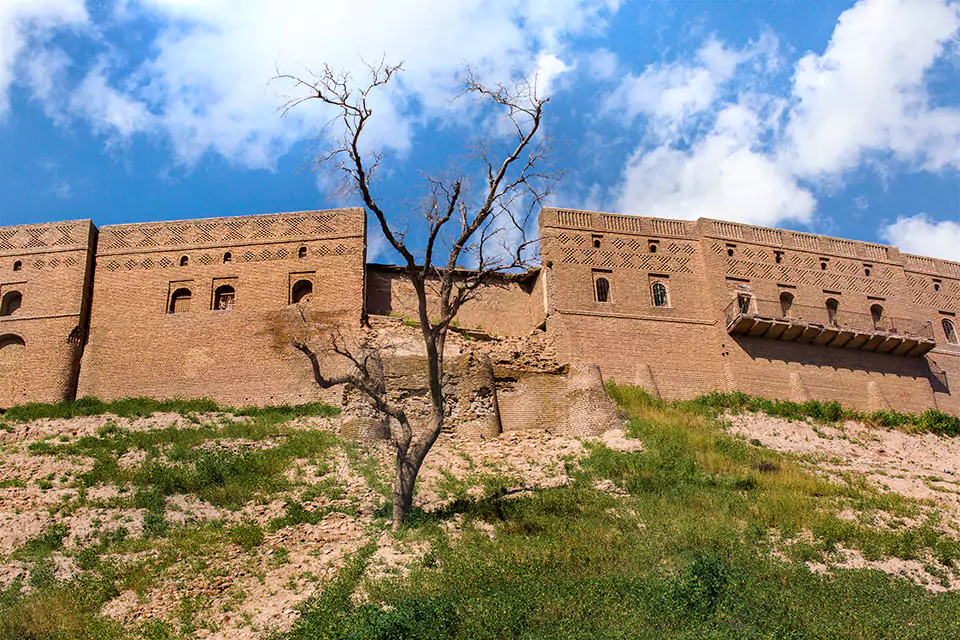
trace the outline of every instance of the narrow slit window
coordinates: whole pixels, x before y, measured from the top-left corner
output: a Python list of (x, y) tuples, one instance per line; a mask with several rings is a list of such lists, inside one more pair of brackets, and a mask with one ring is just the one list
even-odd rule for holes
[(884, 328), (884, 324), (885, 316), (883, 307), (879, 304), (875, 304), (870, 307), (872, 321), (875, 328), (879, 329)]
[(610, 299), (610, 284), (608, 278), (600, 277), (595, 280), (596, 302), (607, 303)]
[(957, 331), (952, 320), (945, 318), (941, 322), (947, 343), (955, 345), (960, 344), (960, 340), (958, 337)]
[(794, 303), (794, 294), (785, 291), (780, 293), (780, 301), (782, 316), (785, 317), (789, 317)]
[(825, 303), (827, 314), (828, 323), (835, 326), (838, 325), (839, 301), (833, 298), (829, 298)]

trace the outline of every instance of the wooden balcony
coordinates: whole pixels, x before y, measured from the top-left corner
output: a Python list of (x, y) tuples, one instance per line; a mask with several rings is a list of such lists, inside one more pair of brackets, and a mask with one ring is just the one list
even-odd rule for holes
[(838, 348), (854, 349), (901, 356), (920, 357), (935, 347), (935, 341), (931, 323), (902, 318), (886, 317), (874, 318), (872, 314), (841, 311), (830, 312), (825, 308), (791, 304), (787, 310), (777, 301), (742, 298), (732, 301), (725, 310), (727, 329), (729, 334)]

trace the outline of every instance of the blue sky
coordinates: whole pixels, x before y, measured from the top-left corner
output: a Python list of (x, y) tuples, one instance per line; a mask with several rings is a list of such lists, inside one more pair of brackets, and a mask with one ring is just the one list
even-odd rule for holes
[(712, 217), (896, 244), (906, 251), (960, 260), (960, 3), (944, 0), (641, 1), (596, 0), (368, 0), (360, 3), (221, 0), (0, 0), (0, 225), (90, 217), (98, 224), (301, 210), (353, 204), (332, 193), (330, 177), (305, 168), (325, 114), (310, 105), (281, 119), (276, 112), (289, 88), (268, 83), (276, 68), (294, 72), (327, 64), (359, 72), (363, 58), (405, 62), (401, 82), (378, 99), (374, 142), (387, 152), (378, 193), (399, 217), (421, 196), (420, 171), (441, 171), (490, 125), (463, 101), (452, 102), (465, 64), (474, 65), (489, 82), (531, 76), (552, 96), (545, 131), (557, 140), (555, 160), (565, 172), (553, 202), (559, 206), (678, 218)]

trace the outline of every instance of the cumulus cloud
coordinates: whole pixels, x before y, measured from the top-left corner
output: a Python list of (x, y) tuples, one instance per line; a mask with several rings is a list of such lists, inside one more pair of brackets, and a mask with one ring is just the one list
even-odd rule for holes
[(824, 55), (807, 54), (796, 65), (793, 94), (797, 103), (791, 113), (786, 144), (798, 175), (813, 178), (834, 178), (855, 167), (871, 152), (934, 171), (960, 163), (960, 108), (931, 107), (925, 88), (925, 76), (935, 61), (943, 55), (948, 41), (955, 41), (960, 23), (960, 4), (936, 0), (864, 0), (842, 14)]
[(898, 217), (896, 221), (881, 228), (879, 237), (897, 246), (903, 252), (937, 257), (949, 260), (960, 261), (960, 221), (936, 221), (922, 213), (909, 217)]
[(745, 104), (724, 107), (709, 133), (689, 148), (682, 150), (666, 145), (636, 152), (628, 162), (615, 206), (616, 210), (657, 217), (692, 219), (706, 217), (733, 220), (762, 225), (773, 225), (784, 220), (809, 222), (815, 207), (815, 200), (809, 192), (799, 186), (782, 166), (758, 150), (764, 126), (756, 112)]
[(740, 62), (746, 58), (746, 54), (728, 49), (717, 40), (711, 39), (697, 52), (697, 60), (692, 64), (678, 62), (649, 65), (640, 76), (629, 75), (622, 80), (619, 86), (605, 101), (604, 110), (608, 113), (620, 114), (630, 123), (643, 114), (649, 119), (646, 125), (648, 132), (662, 138), (673, 136), (682, 130), (693, 116), (709, 109), (717, 99), (721, 85), (732, 78)]
[(768, 35), (738, 52), (711, 38), (692, 60), (650, 66), (639, 77), (627, 77), (606, 107), (607, 112), (618, 110), (627, 124), (643, 116), (645, 132), (627, 163), (611, 199), (617, 209), (642, 215), (690, 218), (702, 216), (771, 225), (786, 221), (810, 223), (816, 211), (815, 189), (842, 183), (845, 173), (868, 161), (882, 170), (891, 160), (911, 170), (940, 171), (960, 166), (960, 109), (931, 106), (926, 90), (927, 74), (956, 41), (960, 22), (960, 4), (943, 0), (862, 0), (841, 15), (826, 51), (821, 55), (810, 53), (797, 62), (787, 91), (769, 92), (770, 78), (781, 68), (775, 40)]
[(9, 111), (9, 89), (15, 78), (14, 68), (18, 58), (32, 39), (44, 40), (57, 28), (86, 25), (89, 19), (82, 0), (4, 0), (0, 5), (0, 118)]
[(91, 97), (95, 100), (82, 114), (99, 131), (123, 138), (148, 129), (166, 135), (179, 162), (190, 164), (211, 151), (241, 165), (269, 169), (294, 143), (314, 136), (329, 118), (316, 104), (305, 105), (280, 120), (276, 108), (293, 88), (282, 82), (268, 83), (277, 71), (306, 76), (323, 64), (352, 72), (359, 80), (367, 71), (364, 61), (405, 62), (402, 80), (378, 98), (372, 138), (401, 155), (409, 149), (415, 127), (426, 119), (457, 117), (460, 106), (449, 103), (458, 90), (457, 78), (467, 61), (489, 80), (507, 80), (518, 75), (536, 76), (539, 90), (549, 91), (574, 65), (563, 44), (569, 35), (596, 28), (619, 6), (619, 0), (423, 0), (402, 3), (386, 0), (353, 3), (294, 0), (144, 0), (136, 5), (124, 4), (116, 20), (146, 16), (162, 25), (148, 60), (116, 79), (93, 68), (78, 88), (77, 103)]

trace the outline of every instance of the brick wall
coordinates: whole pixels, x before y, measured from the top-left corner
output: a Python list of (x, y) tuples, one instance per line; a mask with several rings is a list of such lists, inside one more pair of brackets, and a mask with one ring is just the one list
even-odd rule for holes
[(75, 389), (77, 367), (86, 323), (87, 298), (93, 242), (95, 230), (90, 221), (68, 222), (8, 227), (0, 228), (0, 314), (0, 360), (0, 408), (29, 401), (55, 402), (71, 398)]
[[(312, 381), (310, 368), (303, 355), (279, 348), (272, 328), (280, 312), (292, 302), (296, 283), (308, 282), (312, 288), (312, 305), (342, 318), (345, 325), (359, 325), (363, 301), (365, 215), (361, 209), (110, 226), (101, 229), (96, 261), (90, 336), (80, 372), (79, 393), (109, 399), (130, 396), (173, 397), (209, 397), (228, 404), (270, 404), (307, 401), (335, 394), (320, 392)], [(230, 309), (218, 309), (216, 290), (230, 286), (235, 294), (231, 303), (221, 294), (220, 303)], [(173, 301), (176, 291), (190, 291), (189, 303)]]
[[(773, 398), (835, 400), (861, 410), (890, 408), (911, 412), (934, 408), (960, 415), (960, 346), (948, 344), (940, 321), (955, 318), (960, 307), (960, 263), (900, 254), (895, 247), (703, 219), (690, 222), (544, 208), (540, 219), (550, 331), (564, 360), (598, 362), (607, 378), (639, 384), (666, 397), (688, 398), (713, 390), (737, 390)], [(754, 311), (773, 308), (779, 316), (780, 295), (792, 295), (794, 316), (805, 314), (810, 321), (826, 322), (826, 299), (837, 300), (841, 320), (870, 325), (872, 308), (882, 309), (882, 327), (932, 335), (937, 347), (923, 358), (728, 334), (726, 310), (741, 294), (753, 299)], [(652, 287), (661, 282), (668, 292), (666, 304), (657, 307)], [(607, 302), (598, 301), (598, 277), (610, 283)]]
[[(464, 328), (479, 329), (495, 335), (508, 336), (519, 336), (527, 334), (542, 323), (545, 317), (542, 285), (538, 271), (520, 277), (498, 277), (494, 284), (482, 289), (475, 300), (468, 301), (461, 309), (456, 321)], [(370, 264), (367, 268), (367, 311), (376, 315), (393, 315), (416, 320), (419, 316), (418, 305), (415, 291), (401, 268), (391, 266)], [(434, 284), (428, 291), (431, 319), (438, 316), (436, 297), (438, 288)]]
[[(561, 362), (600, 364), (604, 378), (639, 384), (666, 398), (687, 398), (716, 390), (745, 392), (774, 398), (836, 400), (857, 409), (941, 410), (960, 415), (960, 345), (950, 343), (943, 322), (960, 330), (960, 263), (902, 254), (895, 247), (712, 220), (682, 221), (546, 208), (540, 215), (542, 270), (521, 278), (505, 278), (462, 309), (459, 324), (504, 336), (523, 336), (546, 323), (547, 337)], [(0, 407), (28, 401), (59, 401), (77, 393), (110, 399), (129, 396), (206, 397), (233, 404), (339, 400), (339, 391), (318, 392), (302, 354), (279, 348), (274, 322), (309, 284), (312, 306), (346, 326), (358, 326), (364, 312), (416, 317), (414, 294), (400, 268), (365, 264), (365, 215), (359, 208), (329, 211), (109, 226), (98, 232), (88, 220), (0, 228), (0, 303), (22, 297), (20, 308), (0, 318)], [(739, 295), (750, 299), (751, 314), (776, 316), (784, 294), (795, 304), (788, 316), (824, 324), (827, 299), (836, 300), (842, 321), (870, 322), (872, 307), (882, 310), (881, 329), (928, 334), (926, 355), (893, 355), (833, 344), (810, 344), (732, 334), (727, 323)], [(506, 401), (504, 425), (529, 423), (537, 407), (551, 412), (550, 383), (538, 384), (535, 376), (524, 382), (526, 393)], [(180, 290), (189, 290), (189, 301), (173, 299)]]

